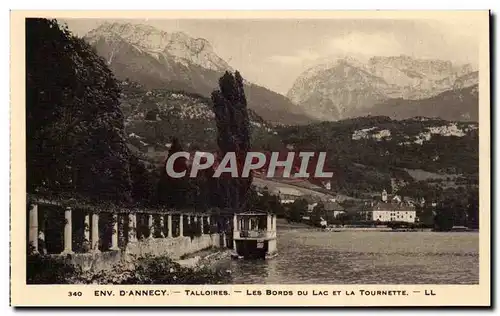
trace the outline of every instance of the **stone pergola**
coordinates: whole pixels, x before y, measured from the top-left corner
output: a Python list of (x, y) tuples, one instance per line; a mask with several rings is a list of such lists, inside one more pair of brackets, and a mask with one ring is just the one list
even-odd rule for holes
[[(39, 242), (41, 229), (38, 224), (39, 210), (39, 206), (47, 205), (56, 206), (64, 211), (64, 218), (65, 218), (63, 238), (63, 250), (61, 254), (65, 255), (73, 253), (73, 234), (72, 230), (73, 226), (73, 211), (76, 209), (84, 211), (84, 223), (83, 240), (87, 241), (90, 245), (89, 251), (94, 252), (100, 252), (99, 247), (100, 240), (99, 229), (99, 216), (103, 213), (111, 213), (113, 229), (111, 236), (111, 242), (109, 250), (119, 250), (119, 236), (124, 236), (125, 231), (127, 234), (127, 243), (138, 242), (138, 215), (147, 215), (147, 226), (149, 233), (148, 239), (153, 239), (185, 237), (184, 230), (184, 223), (190, 224), (200, 222), (200, 235), (204, 235), (205, 231), (205, 223), (209, 228), (212, 218), (223, 217), (228, 218), (228, 215), (214, 214), (207, 212), (199, 212), (179, 211), (163, 209), (121, 209), (112, 213), (103, 209), (98, 210), (94, 208), (85, 208), (68, 206), (48, 200), (39, 199), (29, 201), (29, 214), (28, 218), (29, 226), (29, 242), (33, 247), (35, 252), (39, 252)], [(160, 227), (159, 237), (155, 238), (155, 223)], [(124, 217), (128, 216), (128, 226), (125, 230), (124, 223)], [(175, 222), (176, 226), (174, 231), (174, 217), (179, 218)], [(178, 230), (178, 236), (174, 236), (174, 232)], [(167, 227), (167, 233), (165, 237), (164, 230)], [(118, 216), (122, 214), (120, 223)]]

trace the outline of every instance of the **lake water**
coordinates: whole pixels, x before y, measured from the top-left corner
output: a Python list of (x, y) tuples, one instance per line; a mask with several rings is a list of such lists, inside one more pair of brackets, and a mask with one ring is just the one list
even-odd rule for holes
[(268, 260), (229, 260), (219, 263), (219, 268), (231, 270), (234, 284), (310, 284), (314, 283), (333, 284), (477, 284), (479, 280), (479, 234), (466, 232), (441, 233), (437, 232), (363, 232), (359, 231), (327, 232), (296, 225), (289, 225), (282, 222), (278, 224), (278, 257)]

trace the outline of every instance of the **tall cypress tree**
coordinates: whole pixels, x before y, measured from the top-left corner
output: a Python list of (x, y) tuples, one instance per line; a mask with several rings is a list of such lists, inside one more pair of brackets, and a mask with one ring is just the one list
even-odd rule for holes
[[(235, 152), (238, 166), (238, 174), (241, 175), (242, 167), (244, 163), (246, 155), (250, 148), (250, 137), (249, 120), (247, 108), (247, 103), (243, 86), (243, 79), (237, 70), (234, 75), (227, 71), (219, 80), (219, 89), (212, 93), (213, 108), (215, 115), (218, 132), (217, 142), (222, 157), (229, 152)], [(220, 198), (219, 206), (235, 209), (239, 209), (244, 206), (252, 180), (252, 174), (247, 178), (224, 178), (219, 181), (218, 194)]]

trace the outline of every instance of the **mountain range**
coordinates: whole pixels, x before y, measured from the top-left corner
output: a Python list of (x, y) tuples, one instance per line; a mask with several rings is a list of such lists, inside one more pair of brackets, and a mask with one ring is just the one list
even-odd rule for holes
[[(87, 34), (84, 39), (95, 48), (98, 54), (103, 57), (118, 79), (138, 82), (147, 89), (167, 89), (199, 94), (208, 98), (214, 89), (218, 88), (218, 80), (225, 71), (233, 71), (232, 67), (216, 54), (210, 43), (204, 39), (191, 37), (182, 32), (167, 33), (148, 25), (139, 24), (105, 23)], [(255, 84), (245, 81), (245, 91), (249, 107), (270, 122), (275, 123), (300, 124), (307, 123), (311, 120), (300, 107), (294, 104), (287, 97)]]
[[(343, 58), (330, 62), (320, 64), (307, 70), (299, 76), (287, 95), (294, 103), (308, 109), (308, 114), (319, 120), (337, 120), (352, 117), (368, 115), (372, 113), (388, 115), (395, 118), (408, 118), (415, 112), (425, 116), (446, 118), (452, 120), (471, 120), (477, 117), (478, 100), (476, 92), (464, 102), (460, 101), (461, 95), (470, 94), (467, 88), (475, 86), (477, 92), (478, 74), (470, 64), (456, 65), (448, 61), (428, 59), (418, 59), (403, 55), (388, 57), (373, 57), (366, 62), (361, 62), (352, 58)], [(449, 106), (454, 107), (456, 115), (452, 116), (442, 109)], [(439, 95), (443, 93), (446, 98), (446, 104), (442, 104)], [(420, 103), (427, 104), (423, 109), (416, 109)], [(452, 100), (459, 100), (459, 104), (450, 104)], [(432, 103), (436, 105), (437, 110), (432, 106), (428, 106)], [(417, 100), (428, 100), (421, 103)], [(389, 107), (391, 111), (385, 111)], [(397, 103), (397, 107), (392, 106)]]
[[(449, 61), (430, 59), (419, 59), (404, 55), (388, 57), (376, 56), (364, 62), (348, 57), (322, 63), (307, 70), (298, 77), (286, 96), (245, 80), (245, 90), (249, 108), (270, 124), (301, 125), (319, 121), (334, 121), (352, 117), (371, 115), (382, 115), (397, 119), (402, 119), (417, 116), (437, 117), (455, 121), (476, 121), (478, 117), (478, 72), (469, 64), (455, 64)], [(86, 34), (84, 39), (94, 47), (99, 55), (103, 57), (118, 79), (137, 82), (146, 90), (159, 89), (192, 93), (209, 98), (212, 91), (218, 87), (218, 81), (224, 71), (235, 71), (225, 60), (218, 56), (210, 42), (201, 38), (194, 38), (182, 32), (165, 32), (148, 25), (125, 23), (105, 23)]]

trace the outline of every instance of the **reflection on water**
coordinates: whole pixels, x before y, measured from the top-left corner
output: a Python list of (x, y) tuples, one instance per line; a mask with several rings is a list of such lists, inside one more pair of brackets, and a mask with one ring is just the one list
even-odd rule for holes
[(283, 225), (278, 227), (278, 257), (267, 261), (261, 260), (230, 260), (219, 263), (219, 268), (232, 270), (233, 283), (240, 284), (249, 283), (266, 284), (296, 284), (305, 283), (360, 284), (395, 283), (404, 284), (477, 284), (479, 280), (479, 235), (475, 233), (400, 232), (327, 232), (306, 228)]

